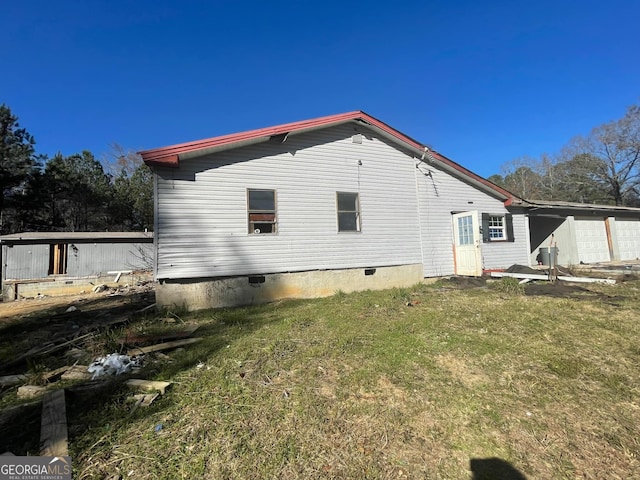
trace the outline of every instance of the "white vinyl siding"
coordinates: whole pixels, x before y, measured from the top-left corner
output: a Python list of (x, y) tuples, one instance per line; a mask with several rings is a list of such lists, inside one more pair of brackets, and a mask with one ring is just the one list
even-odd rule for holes
[[(418, 264), (422, 261), (413, 158), (361, 128), (362, 144), (353, 143), (352, 137), (356, 132), (353, 123), (288, 137), (284, 143), (262, 143), (181, 162), (179, 169), (158, 168), (157, 278), (161, 279), (211, 277), (296, 271)], [(252, 235), (247, 233), (247, 214), (246, 193), (248, 189), (269, 189), (277, 192), (277, 235)], [(357, 235), (344, 235), (337, 232), (336, 192), (358, 192), (361, 232)]]
[[(452, 212), (462, 212), (476, 210), (480, 212), (487, 212), (493, 215), (508, 213), (502, 201), (492, 197), (441, 170), (429, 163), (419, 163), (416, 173), (420, 204), (420, 216), (425, 277), (453, 275), (455, 271), (453, 252), (453, 243)], [(522, 215), (513, 215), (514, 242), (480, 243), (483, 269), (494, 269), (507, 268), (514, 264), (529, 264), (527, 233), (525, 225), (526, 217)]]

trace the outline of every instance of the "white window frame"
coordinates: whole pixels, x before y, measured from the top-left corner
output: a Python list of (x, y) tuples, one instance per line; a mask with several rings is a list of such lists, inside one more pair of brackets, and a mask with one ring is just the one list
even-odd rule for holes
[[(360, 204), (359, 193), (355, 192), (336, 192), (336, 200), (337, 222), (338, 233), (359, 233), (361, 230), (361, 225)], [(343, 195), (355, 196), (355, 210), (340, 209), (340, 196)], [(355, 229), (347, 229), (341, 228), (341, 224), (340, 217), (347, 215), (355, 215)]]
[[(247, 190), (247, 211), (248, 233), (250, 235), (273, 235), (278, 232), (277, 211), (277, 197), (276, 190), (272, 189), (251, 188)], [(251, 192), (271, 192), (273, 195), (273, 209), (265, 209), (251, 208)], [(259, 225), (272, 225), (271, 231), (263, 232), (259, 227)]]
[(503, 241), (507, 240), (507, 236), (506, 221), (505, 215), (489, 215), (488, 224), (489, 231), (488, 234), (490, 241)]

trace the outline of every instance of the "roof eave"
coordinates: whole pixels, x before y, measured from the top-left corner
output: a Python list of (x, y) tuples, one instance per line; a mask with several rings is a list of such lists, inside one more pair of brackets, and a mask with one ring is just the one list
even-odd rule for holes
[(178, 168), (181, 160), (190, 159), (244, 146), (265, 142), (276, 136), (285, 135), (295, 135), (332, 126), (350, 122), (361, 122), (388, 139), (414, 154), (417, 158), (435, 160), (434, 166), (442, 168), (487, 193), (503, 201), (508, 205), (517, 197), (507, 191), (470, 171), (455, 162), (436, 152), (383, 122), (362, 111), (353, 111), (346, 113), (286, 124), (192, 142), (174, 145), (157, 149), (139, 152), (146, 164), (150, 166)]

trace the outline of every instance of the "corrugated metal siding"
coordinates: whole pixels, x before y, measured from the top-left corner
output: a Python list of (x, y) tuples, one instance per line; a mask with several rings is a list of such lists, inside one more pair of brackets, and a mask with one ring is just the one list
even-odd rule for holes
[(152, 244), (109, 243), (111, 244), (97, 243), (93, 244), (75, 244), (75, 249), (70, 245), (68, 252), (67, 276), (87, 276), (105, 274), (110, 271), (129, 270), (152, 270)]
[[(72, 277), (92, 276), (111, 271), (128, 270), (152, 270), (153, 244), (123, 243), (109, 243), (79, 244), (69, 244), (67, 262), (67, 276)], [(46, 278), (48, 274), (50, 245), (17, 245), (10, 247), (3, 245), (4, 279), (23, 280)]]
[[(289, 137), (284, 144), (263, 143), (182, 162), (179, 169), (158, 169), (157, 278), (191, 278), (323, 269), (350, 268), (421, 263), (421, 252), (414, 161), (411, 157), (373, 136), (367, 128), (344, 125)], [(247, 231), (246, 188), (276, 189), (278, 233), (274, 235), (249, 235)], [(336, 191), (360, 192), (361, 233), (337, 233)], [(362, 144), (353, 143), (351, 137), (359, 131), (364, 134)]]
[(10, 247), (2, 244), (3, 279), (34, 279), (47, 277), (49, 264), (49, 245), (17, 245)]
[[(441, 276), (454, 274), (452, 212), (459, 212), (476, 210), (480, 213), (504, 214), (508, 213), (502, 201), (491, 197), (429, 164), (423, 163), (418, 166), (418, 189), (420, 201), (420, 216), (425, 277)], [(514, 242), (481, 243), (481, 249), (484, 269), (506, 268), (513, 264), (529, 264), (527, 247), (526, 216), (513, 214)], [(431, 172), (430, 176), (425, 174)]]

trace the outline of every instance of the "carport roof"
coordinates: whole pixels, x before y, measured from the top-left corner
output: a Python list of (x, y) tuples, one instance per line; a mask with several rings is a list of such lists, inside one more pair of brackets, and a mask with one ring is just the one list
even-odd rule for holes
[(628, 213), (640, 215), (640, 208), (621, 206), (597, 204), (592, 204), (550, 200), (552, 201), (542, 200), (527, 200), (524, 205), (530, 211), (534, 211), (538, 209), (549, 210), (564, 210), (580, 212), (601, 213)]
[(141, 243), (148, 243), (153, 242), (153, 232), (24, 232), (0, 236), (0, 243), (9, 245), (26, 244), (40, 244), (69, 243), (73, 242), (80, 243), (126, 243), (130, 242)]

